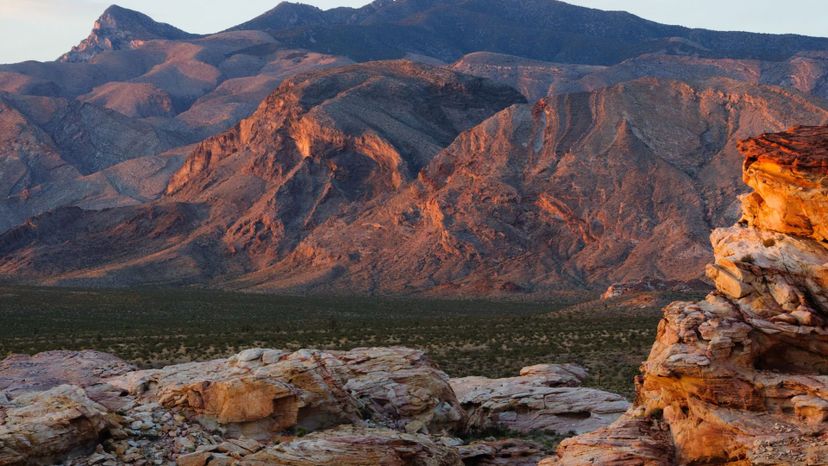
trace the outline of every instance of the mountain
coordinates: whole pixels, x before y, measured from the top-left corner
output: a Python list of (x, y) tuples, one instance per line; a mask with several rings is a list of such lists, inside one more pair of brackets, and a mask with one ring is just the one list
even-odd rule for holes
[(385, 62), (350, 66), (291, 78), (261, 104), (254, 114), (229, 131), (200, 143), (170, 180), (165, 197), (151, 204), (92, 212), (66, 208), (36, 218), (0, 237), (0, 274), (34, 278), (53, 274), (55, 284), (103, 280), (115, 285), (144, 283), (148, 279), (158, 283), (184, 283), (232, 277), (265, 268), (294, 250), (307, 232), (331, 219), (359, 211), (364, 204), (413, 180), (422, 167), (461, 133), (510, 104), (525, 102), (525, 98), (511, 88), (438, 68), (406, 62)]
[[(738, 158), (734, 141), (770, 127), (786, 128), (800, 121), (815, 123), (828, 121), (828, 105), (811, 104), (805, 96), (777, 88), (717, 79), (698, 86), (647, 78), (596, 91), (548, 98), (535, 104), (512, 106), (461, 135), (425, 167), (415, 182), (368, 206), (360, 215), (318, 226), (285, 261), (233, 284), (265, 290), (355, 290), (365, 293), (429, 292), (440, 295), (512, 294), (516, 291), (542, 293), (553, 290), (630, 281), (649, 277), (687, 281), (701, 277), (709, 250), (706, 239), (711, 226), (733, 222), (739, 211), (734, 199), (740, 191)], [(306, 270), (330, 271), (324, 283), (302, 280)]]
[(828, 39), (788, 35), (775, 35), (734, 32), (721, 32), (664, 25), (642, 19), (626, 12), (610, 12), (586, 8), (552, 0), (399, 0), (392, 2), (379, 2), (360, 9), (350, 9), (347, 14), (341, 9), (320, 12), (289, 6), (291, 21), (267, 22), (279, 28), (271, 31), (278, 40), (287, 46), (346, 56), (358, 61), (376, 59), (401, 58), (411, 54), (428, 56), (451, 62), (470, 52), (487, 51), (562, 63), (611, 65), (645, 53), (663, 53), (718, 58), (784, 60), (798, 52), (828, 49)]
[[(30, 217), (68, 203), (93, 208), (139, 202), (144, 197), (138, 194), (154, 175), (152, 166), (167, 158), (163, 153), (183, 143), (176, 134), (164, 131), (144, 122), (136, 121), (110, 110), (69, 99), (14, 95), (0, 93), (0, 194), (0, 232), (26, 221)], [(114, 173), (127, 167), (141, 168), (141, 178), (120, 180)], [(163, 172), (166, 162), (157, 168)], [(173, 167), (177, 168), (174, 160), (169, 160)], [(147, 166), (149, 160), (156, 161)]]
[(825, 226), (828, 222), (825, 173), (828, 166), (828, 127), (797, 127), (778, 134), (768, 134), (742, 142), (744, 182), (754, 190), (742, 198), (742, 219), (732, 227), (716, 229), (711, 236), (714, 260), (707, 270), (717, 289), (700, 302), (676, 302), (666, 306), (652, 350), (636, 380), (637, 400), (624, 416), (609, 427), (561, 442), (557, 457), (541, 462), (561, 466), (591, 464), (817, 464), (828, 462), (826, 419), (828, 406), (825, 395), (828, 371), (825, 329), (828, 306), (828, 278), (825, 267), (828, 256)]
[(611, 66), (580, 65), (539, 61), (515, 56), (483, 52), (476, 52), (465, 56), (450, 65), (456, 71), (488, 78), (511, 86), (519, 90), (530, 100), (537, 100), (547, 96), (596, 90), (620, 83), (645, 77), (696, 82), (700, 82), (711, 78), (722, 77), (754, 84), (769, 84), (796, 90), (828, 101), (828, 52), (803, 52), (781, 61), (767, 61), (740, 59), (715, 59), (692, 56), (661, 54), (645, 54)]
[(701, 276), (708, 229), (732, 221), (736, 208), (731, 199), (740, 192), (734, 141), (754, 133), (825, 122), (828, 94), (828, 39), (708, 31), (656, 24), (623, 12), (605, 12), (548, 0), (382, 0), (357, 8), (322, 9), (286, 2), (258, 17), (222, 32), (197, 37), (118, 6), (106, 10), (88, 39), (59, 61), (0, 65), (0, 271), (2, 279), (58, 284), (194, 284), (266, 291), (467, 294), (545, 293), (572, 287), (598, 287), (631, 280), (693, 280)]
[(162, 39), (167, 40), (179, 40), (192, 38), (196, 36), (164, 23), (160, 23), (139, 12), (113, 5), (106, 9), (94, 24), (93, 30), (89, 36), (69, 52), (60, 57), (58, 61), (71, 62), (87, 62), (103, 51), (127, 49), (140, 47), (146, 41)]
[(162, 194), (172, 173), (179, 168), (190, 145), (229, 128), (248, 115), (287, 77), (306, 71), (351, 63), (348, 59), (304, 51), (279, 48), (268, 34), (253, 32), (234, 32), (182, 41), (156, 40), (135, 49), (102, 52), (89, 63), (33, 62), (0, 66), (0, 100), (11, 107), (10, 113), (0, 114), (0, 118), (14, 118), (16, 123), (0, 127), (0, 232), (25, 222), (26, 218), (66, 206), (96, 209), (152, 201)]
[(55, 284), (136, 284), (205, 282), (233, 288), (299, 292), (420, 293), (447, 295), (539, 293), (648, 278), (689, 281), (700, 277), (709, 249), (705, 238), (711, 226), (733, 222), (738, 212), (733, 200), (740, 191), (735, 140), (771, 128), (785, 128), (797, 122), (828, 123), (828, 109), (795, 92), (719, 78), (697, 85), (646, 78), (587, 93), (560, 95), (529, 105), (509, 90), (438, 69), (400, 61), (333, 69), (289, 80), (235, 129), (201, 143), (172, 178), (163, 199), (149, 205), (97, 212), (57, 211), (0, 236), (0, 274)]

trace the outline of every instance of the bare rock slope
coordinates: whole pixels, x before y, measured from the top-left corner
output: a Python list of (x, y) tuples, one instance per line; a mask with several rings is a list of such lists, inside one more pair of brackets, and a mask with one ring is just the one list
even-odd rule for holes
[(108, 50), (117, 50), (141, 47), (145, 41), (157, 39), (175, 40), (193, 38), (195, 36), (167, 24), (157, 22), (141, 13), (114, 5), (107, 9), (95, 23), (93, 30), (87, 38), (69, 52), (63, 55), (59, 60), (65, 62), (88, 62), (98, 54)]
[[(828, 121), (828, 111), (793, 92), (717, 79), (696, 85), (652, 79), (643, 79), (592, 92), (551, 97), (532, 105), (511, 106), (461, 135), (422, 170), (416, 181), (368, 206), (354, 219), (342, 217), (316, 228), (286, 260), (237, 282), (241, 286), (266, 290), (322, 288), (329, 290), (346, 289), (382, 293), (423, 290), (438, 294), (542, 292), (561, 288), (626, 282), (649, 278), (688, 281), (701, 277), (710, 251), (706, 238), (711, 228), (733, 222), (738, 216), (737, 194), (741, 193), (735, 141), (774, 128), (779, 131), (799, 120), (817, 124)], [(295, 271), (310, 268), (329, 270), (325, 283), (299, 282)]]
[[(260, 106), (256, 113), (233, 129), (199, 144), (171, 179), (162, 200), (141, 206), (75, 214), (57, 210), (5, 235), (2, 264), (5, 273), (20, 272), (34, 277), (48, 269), (55, 283), (106, 277), (111, 284), (143, 283), (150, 272), (160, 282), (176, 283), (230, 278), (266, 269), (294, 251), (307, 233), (334, 218), (357, 213), (366, 203), (408, 185), (442, 148), (449, 145), (457, 135), (510, 104), (526, 101), (512, 88), (442, 69), (402, 61), (370, 63), (303, 75), (288, 80)], [(96, 240), (82, 239), (91, 224), (97, 225)], [(45, 260), (43, 246), (67, 261)], [(84, 250), (72, 252), (65, 240)]]
[(828, 171), (828, 127), (802, 127), (745, 141), (740, 147), (745, 156), (744, 180), (754, 191), (742, 198), (743, 217), (736, 226), (714, 230), (712, 238), (715, 260), (707, 269), (718, 290), (699, 303), (677, 302), (667, 306), (649, 359), (643, 364), (636, 403), (624, 417), (606, 429), (565, 441), (551, 464), (734, 464), (825, 464), (828, 460), (828, 399), (825, 394), (828, 389), (828, 331), (825, 320), (828, 313), (828, 277), (825, 266), (828, 261), (824, 232)]
[(711, 228), (733, 222), (738, 215), (737, 195), (741, 192), (735, 142), (751, 134), (786, 128), (796, 121), (817, 124), (828, 122), (828, 110), (796, 91), (717, 78), (695, 84), (646, 78), (591, 92), (549, 97), (529, 106), (511, 89), (439, 68), (399, 61), (369, 63), (313, 73), (290, 79), (249, 118), (230, 131), (200, 143), (171, 178), (160, 201), (98, 212), (56, 211), (0, 236), (0, 274), (52, 284), (105, 285), (208, 283), (230, 288), (276, 291), (375, 293), (428, 293), (446, 295), (536, 293), (641, 280), (692, 281), (702, 276), (710, 249), (705, 238)]

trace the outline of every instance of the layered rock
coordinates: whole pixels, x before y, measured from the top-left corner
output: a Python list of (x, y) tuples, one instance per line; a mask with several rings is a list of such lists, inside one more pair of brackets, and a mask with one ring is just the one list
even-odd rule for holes
[(461, 404), (469, 414), (469, 428), (480, 431), (496, 429), (504, 429), (523, 433), (542, 432), (566, 434), (570, 432), (585, 433), (606, 425), (614, 421), (628, 409), (629, 403), (619, 395), (579, 386), (587, 374), (582, 367), (570, 365), (542, 365), (524, 368), (519, 377), (492, 379), (481, 377), (470, 377), (451, 379), (450, 383)]
[(75, 386), (61, 385), (43, 392), (28, 392), (9, 400), (4, 391), (0, 393), (0, 465), (33, 464), (52, 464), (67, 454), (90, 452), (97, 444), (100, 436), (110, 425), (106, 408), (88, 398), (84, 390)]
[[(739, 168), (727, 160), (737, 156), (733, 140), (773, 128), (784, 129), (797, 118), (816, 124), (828, 121), (828, 112), (787, 94), (719, 79), (692, 85), (671, 81), (643, 79), (592, 92), (547, 98), (533, 105), (516, 105), (505, 109), (459, 137), (423, 169), (415, 182), (367, 207), (355, 218), (339, 217), (313, 229), (294, 252), (268, 270), (256, 274), (254, 287), (261, 290), (363, 290), (375, 293), (422, 290), (435, 295), (542, 293), (550, 290), (649, 280), (691, 282), (703, 277), (710, 250), (708, 237), (711, 225), (727, 225), (738, 219)], [(325, 269), (325, 280), (314, 281), (295, 272)], [(789, 96), (803, 105), (790, 106)], [(253, 281), (234, 282), (245, 286)]]
[[(178, 464), (182, 466), (285, 464), (297, 465), (338, 464), (497, 465), (531, 465), (550, 452), (546, 446), (528, 439), (490, 438), (468, 442), (456, 437), (489, 435), (496, 431), (549, 438), (557, 432), (579, 432), (609, 424), (627, 404), (619, 396), (578, 386), (587, 374), (583, 368), (571, 365), (541, 365), (525, 368), (520, 377), (495, 381), (481, 378), (449, 379), (420, 351), (403, 348), (364, 348), (344, 351), (301, 350), (293, 353), (268, 349), (249, 349), (227, 359), (175, 365), (159, 369), (137, 370), (112, 355), (94, 352), (50, 352), (33, 356), (13, 355), (0, 363), (0, 465), (61, 463), (82, 466), (97, 464)], [(455, 391), (465, 400), (461, 406)]]
[[(526, 101), (512, 88), (447, 70), (405, 61), (396, 61), (347, 66), (291, 78), (261, 104), (257, 111), (232, 130), (201, 142), (170, 180), (163, 199), (142, 206), (86, 213), (82, 222), (50, 222), (48, 214), (7, 234), (0, 244), (0, 274), (22, 269), (39, 276), (38, 263), (47, 266), (51, 281), (107, 281), (111, 283), (144, 282), (148, 278), (177, 284), (218, 280), (227, 286), (246, 287), (269, 281), (270, 269), (290, 253), (313, 254), (299, 242), (315, 229), (336, 219), (351, 218), (373, 201), (414, 181), (421, 169), (459, 134), (510, 104)], [(37, 259), (39, 252), (25, 247), (32, 242), (51, 242), (62, 236), (74, 246), (54, 244), (56, 255), (70, 254), (66, 261)], [(293, 269), (301, 276), (285, 277), (298, 283), (324, 282), (328, 275), (342, 273), (338, 270), (315, 266)], [(359, 263), (360, 251), (348, 251), (340, 258)], [(153, 235), (134, 235), (134, 228), (154, 230)], [(102, 237), (98, 240), (85, 239), (75, 242), (88, 233)], [(108, 272), (91, 272), (109, 261)], [(56, 269), (62, 268), (68, 275), (60, 279)], [(181, 210), (201, 215), (178, 215)], [(92, 234), (86, 224), (98, 225)], [(76, 246), (86, 252), (70, 252)], [(142, 218), (133, 224), (129, 219)]]
[(824, 464), (828, 459), (828, 330), (825, 319), (828, 314), (828, 249), (823, 235), (824, 207), (828, 201), (828, 127), (799, 127), (780, 134), (768, 134), (739, 145), (745, 156), (744, 177), (754, 191), (743, 198), (744, 217), (738, 225), (712, 232), (715, 260), (707, 269), (718, 290), (699, 303), (673, 302), (665, 310), (651, 354), (643, 366), (635, 406), (611, 427), (563, 442), (556, 464), (771, 464)]
[(270, 350), (248, 350), (230, 359), (168, 367), (164, 369), (133, 372), (108, 382), (140, 398), (153, 400), (168, 408), (179, 408), (208, 425), (219, 425), (250, 438), (268, 439), (274, 434), (294, 427), (309, 431), (341, 424), (358, 424), (367, 419), (377, 424), (409, 432), (437, 432), (455, 430), (464, 424), (465, 415), (448, 383), (448, 377), (434, 367), (422, 352), (400, 348), (359, 349), (344, 353), (303, 350), (292, 354)]
[(396, 465), (413, 464), (427, 466), (459, 466), (463, 464), (456, 450), (436, 443), (427, 436), (415, 434), (408, 434), (386, 429), (371, 429), (348, 427), (344, 427), (311, 435), (269, 448), (250, 456), (245, 457), (242, 464), (253, 466), (277, 464), (288, 466), (355, 466), (371, 464), (384, 465)]

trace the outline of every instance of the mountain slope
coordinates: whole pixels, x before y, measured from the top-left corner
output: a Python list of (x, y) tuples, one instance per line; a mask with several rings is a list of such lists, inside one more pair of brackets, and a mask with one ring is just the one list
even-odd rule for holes
[[(510, 294), (519, 291), (540, 293), (583, 286), (597, 286), (649, 277), (676, 280), (691, 280), (701, 277), (709, 249), (706, 236), (711, 226), (730, 223), (739, 212), (733, 200), (738, 192), (739, 160), (734, 148), (737, 139), (769, 127), (784, 128), (798, 121), (816, 122), (828, 121), (828, 108), (810, 104), (806, 97), (774, 87), (758, 87), (720, 78), (694, 87), (681, 82), (644, 79), (589, 93), (550, 97), (533, 106), (512, 106), (463, 135), (433, 160), (415, 183), (370, 205), (355, 218), (343, 217), (316, 228), (289, 257), (275, 266), (232, 282), (233, 286), (266, 290), (358, 291), (364, 293), (428, 292), (438, 295)], [(308, 275), (309, 269), (328, 278), (324, 283)]]
[[(800, 123), (828, 123), (828, 108), (809, 102), (807, 96), (772, 86), (759, 86), (718, 78), (694, 85), (669, 80), (643, 79), (592, 92), (551, 97), (532, 105), (514, 104), (457, 137), (435, 131), (433, 126), (461, 129), (484, 115), (463, 117), (461, 126), (446, 124), (465, 114), (453, 111), (471, 104), (466, 99), (453, 103), (445, 96), (506, 104), (517, 99), (500, 88), (419, 65), (383, 62), (324, 72), (290, 80), (237, 128), (200, 145), (170, 182), (165, 199), (150, 206), (95, 213), (49, 215), (0, 236), (0, 274), (55, 284), (104, 284), (115, 286), (143, 283), (209, 283), (232, 288), (270, 291), (458, 295), (536, 293), (648, 278), (691, 281), (701, 276), (708, 249), (706, 237), (710, 227), (735, 220), (739, 167), (734, 141), (747, 135)], [(93, 236), (75, 231), (95, 224)], [(432, 97), (412, 102), (425, 88)], [(388, 109), (408, 109), (389, 116)]]
[(770, 84), (802, 92), (828, 101), (828, 52), (814, 52), (800, 53), (784, 61), (774, 61), (718, 59), (662, 54), (645, 54), (611, 66), (594, 66), (554, 63), (526, 59), (521, 57), (483, 52), (477, 52), (464, 56), (450, 66), (456, 71), (483, 77), (507, 84), (518, 89), (530, 100), (537, 100), (546, 96), (596, 90), (620, 83), (646, 77), (698, 82), (717, 77), (721, 77), (754, 84)]
[[(79, 280), (104, 281), (111, 284), (143, 283), (151, 270), (154, 280), (176, 283), (207, 280), (246, 273), (270, 265), (289, 252), (314, 226), (336, 217), (359, 211), (371, 199), (395, 190), (414, 179), (421, 168), (460, 133), (510, 104), (526, 102), (515, 90), (476, 78), (409, 62), (368, 63), (290, 78), (249, 117), (232, 130), (201, 143), (170, 181), (165, 198), (151, 205), (84, 213), (61, 211), (34, 219), (24, 226), (11, 230), (0, 239), (0, 274), (36, 277), (45, 271), (61, 283)], [(93, 233), (83, 225), (95, 225)]]

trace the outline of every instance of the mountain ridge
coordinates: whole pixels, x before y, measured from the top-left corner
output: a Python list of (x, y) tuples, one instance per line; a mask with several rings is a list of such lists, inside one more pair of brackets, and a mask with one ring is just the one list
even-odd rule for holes
[[(402, 0), (375, 2), (364, 7), (325, 10), (284, 2), (250, 22), (221, 33), (197, 36), (169, 29), (138, 13), (113, 8), (94, 32), (86, 61), (0, 65), (0, 89), (9, 108), (0, 118), (0, 276), (49, 284), (127, 286), (139, 284), (199, 285), (270, 292), (467, 295), (543, 294), (564, 288), (595, 288), (636, 280), (696, 281), (709, 248), (703, 232), (732, 220), (738, 187), (734, 140), (800, 123), (825, 124), (828, 93), (828, 43), (821, 39), (718, 33), (657, 24), (625, 13), (608, 13), (547, 0)], [(749, 58), (767, 42), (770, 61)], [(111, 37), (149, 37), (116, 43)]]

